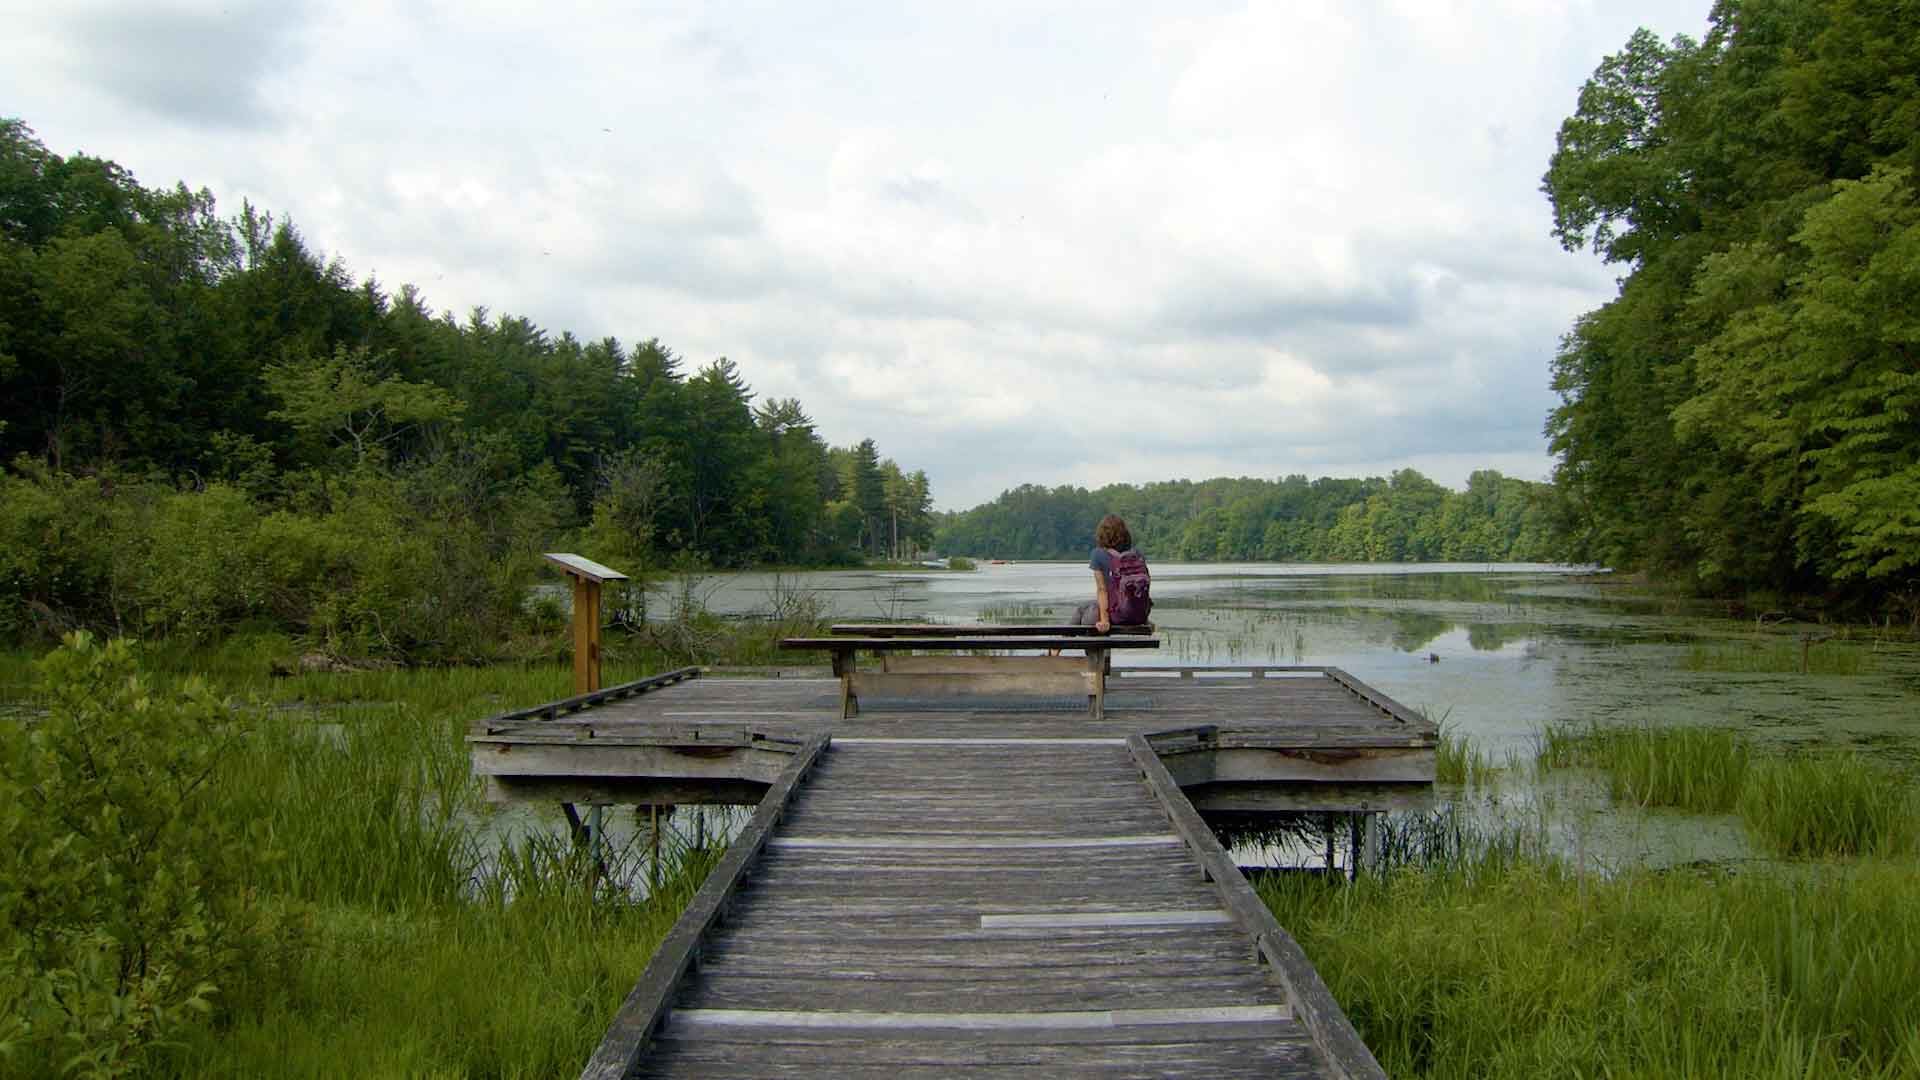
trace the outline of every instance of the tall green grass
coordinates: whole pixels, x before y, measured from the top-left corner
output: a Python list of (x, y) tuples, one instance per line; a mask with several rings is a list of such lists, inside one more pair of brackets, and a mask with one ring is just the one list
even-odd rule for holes
[(1442, 720), (1438, 726), (1438, 740), (1436, 746), (1436, 779), (1439, 783), (1471, 787), (1489, 787), (1497, 782), (1500, 769), (1493, 761), (1490, 755), (1456, 727)]
[(1915, 831), (1920, 828), (1920, 809), (1913, 784), (1899, 773), (1852, 753), (1826, 753), (1758, 763), (1748, 777), (1738, 808), (1749, 831), (1775, 851), (1788, 856), (1887, 855), (1914, 851), (1918, 842)]
[[(492, 841), (475, 824), (487, 820), (461, 737), (472, 719), (569, 694), (570, 670), (558, 664), (356, 672), (271, 679), (261, 658), (276, 647), (239, 645), (201, 665), (189, 654), (166, 655), (155, 685), (194, 667), (213, 670), (254, 716), (204, 791), (221, 816), (245, 824), (245, 839), (263, 858), (248, 887), (295, 932), (291, 955), (212, 995), (213, 1013), (173, 1030), (151, 1073), (163, 1076), (547, 1076), (576, 1073), (664, 935), (725, 848), (720, 832), (700, 843), (667, 832), (656, 862), (651, 845), (638, 844), (591, 859), (560, 830)], [(0, 1052), (0, 1078), (59, 1075), (62, 1063)], [(0, 716), (0, 735), (22, 721)]]
[(1536, 761), (1543, 768), (1588, 767), (1606, 771), (1613, 798), (1645, 806), (1673, 807), (1699, 812), (1727, 812), (1736, 805), (1753, 754), (1749, 742), (1736, 732), (1720, 728), (1638, 725), (1604, 726), (1596, 724), (1583, 729), (1549, 728), (1543, 732)]
[(1908, 860), (1742, 875), (1637, 872), (1583, 881), (1552, 859), (1502, 856), (1421, 871), (1404, 869), (1347, 883), (1322, 876), (1273, 875), (1256, 885), (1280, 922), (1297, 937), (1390, 1076), (1413, 1078), (1530, 1078), (1542, 1076), (1920, 1078), (1920, 868)]
[(1780, 758), (1762, 758), (1739, 733), (1706, 727), (1594, 726), (1583, 729), (1550, 728), (1542, 733), (1535, 763), (1542, 769), (1585, 767), (1606, 771), (1615, 800), (1708, 813), (1738, 812), (1750, 837), (1777, 855), (1788, 857), (1901, 854), (1920, 846), (1920, 799), (1909, 776), (1850, 752), (1819, 752)]

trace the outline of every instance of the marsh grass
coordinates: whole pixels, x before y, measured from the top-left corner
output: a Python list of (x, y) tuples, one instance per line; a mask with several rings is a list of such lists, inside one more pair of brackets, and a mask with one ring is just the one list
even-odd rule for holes
[[(639, 836), (597, 859), (560, 833), (528, 833), (484, 843), (472, 828), (478, 797), (462, 743), (448, 736), (446, 714), (404, 706), (356, 711), (336, 734), (285, 716), (226, 775), (233, 810), (262, 817), (276, 856), (263, 886), (307, 918), (313, 946), (290, 982), (233, 1004), (222, 1028), (203, 1031), (178, 1051), (178, 1075), (375, 1076), (546, 1076), (576, 1073), (660, 941), (724, 850), (724, 835), (718, 830), (702, 844), (665, 829), (657, 852)], [(452, 700), (455, 687), (492, 692), (493, 680), (460, 679), (413, 698)]]
[(1415, 870), (1448, 873), (1467, 877), (1548, 860), (1551, 845), (1545, 823), (1536, 817), (1491, 821), (1463, 812), (1450, 803), (1432, 812), (1382, 815), (1375, 836), (1376, 849), (1369, 859), (1373, 870)]
[[(539, 1077), (577, 1073), (655, 948), (725, 848), (724, 828), (694, 839), (666, 829), (657, 848), (638, 839), (592, 860), (560, 830), (495, 838), (460, 737), (474, 718), (567, 696), (571, 670), (559, 662), (469, 668), (375, 669), (274, 678), (267, 673), (293, 643), (259, 634), (200, 651), (155, 646), (142, 650), (155, 686), (203, 671), (253, 719), (205, 794), (225, 817), (248, 824), (246, 836), (265, 858), (249, 888), (299, 932), (292, 958), (214, 992), (212, 1015), (179, 1027), (153, 1075), (204, 1076)], [(57, 1075), (61, 1063), (0, 1055), (0, 1078)], [(609, 666), (609, 681), (660, 670), (657, 656), (636, 652)], [(14, 696), (22, 715), (32, 715), (38, 690)], [(0, 715), (0, 736), (19, 721)]]
[(1816, 856), (1890, 855), (1914, 852), (1920, 823), (1920, 803), (1910, 778), (1851, 752), (1829, 752), (1758, 763), (1751, 771), (1738, 805), (1741, 816), (1751, 835), (1782, 856)]
[(1750, 837), (1776, 855), (1788, 858), (1906, 854), (1920, 846), (1920, 799), (1909, 776), (1852, 752), (1826, 751), (1781, 758), (1761, 757), (1739, 733), (1710, 727), (1593, 726), (1584, 729), (1550, 728), (1542, 733), (1535, 763), (1539, 769), (1586, 767), (1605, 771), (1615, 800), (1706, 813), (1738, 812)]
[(1436, 780), (1440, 783), (1476, 788), (1489, 788), (1497, 785), (1501, 767), (1468, 736), (1443, 718), (1437, 725), (1439, 734), (1436, 746)]
[(1346, 881), (1325, 876), (1264, 875), (1255, 888), (1309, 955), (1390, 1076), (1430, 1078), (1511, 1078), (1549, 1076), (1920, 1078), (1920, 874), (1911, 860), (1745, 874), (1629, 872), (1615, 877), (1582, 879), (1551, 858), (1504, 854), (1531, 841), (1488, 844), (1488, 855)]
[(1728, 813), (1738, 801), (1753, 755), (1750, 743), (1737, 732), (1721, 728), (1638, 725), (1604, 726), (1595, 724), (1583, 729), (1551, 727), (1542, 732), (1536, 763), (1540, 768), (1586, 767), (1606, 771), (1613, 799), (1643, 806), (1671, 807), (1705, 813)]
[(315, 947), (293, 980), (269, 999), (235, 1009), (223, 1030), (207, 1030), (176, 1053), (176, 1075), (331, 1077), (497, 1076), (540, 1077), (576, 1074), (650, 957), (720, 854), (716, 846), (669, 856), (656, 894), (634, 903), (612, 902), (581, 884), (588, 862), (569, 846), (522, 845), (517, 858), (502, 859), (472, 901), (415, 912), (386, 910), (376, 905), (326, 905), (310, 908)]

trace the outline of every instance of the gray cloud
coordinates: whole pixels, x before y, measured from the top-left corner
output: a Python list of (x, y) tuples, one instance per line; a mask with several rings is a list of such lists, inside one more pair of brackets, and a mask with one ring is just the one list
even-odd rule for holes
[(299, 54), (299, 37), (307, 17), (304, 4), (249, 4), (235, 0), (230, 4), (192, 3), (93, 4), (59, 5), (56, 26), (68, 77), (99, 87), (126, 107), (194, 127), (263, 127), (277, 114), (265, 84)]

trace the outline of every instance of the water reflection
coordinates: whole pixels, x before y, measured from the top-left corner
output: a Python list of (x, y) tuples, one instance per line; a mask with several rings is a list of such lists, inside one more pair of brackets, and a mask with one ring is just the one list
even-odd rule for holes
[[(1527, 778), (1537, 735), (1548, 724), (1700, 724), (1737, 727), (1766, 745), (1845, 745), (1890, 761), (1920, 762), (1920, 648), (1910, 641), (1859, 633), (1819, 646), (1865, 653), (1858, 675), (1805, 675), (1795, 671), (1704, 671), (1694, 660), (1700, 649), (1739, 648), (1791, 639), (1795, 628), (1768, 628), (1658, 602), (1567, 567), (1439, 564), (1375, 566), (1155, 564), (1153, 570), (1160, 649), (1127, 657), (1129, 664), (1308, 664), (1340, 667), (1471, 738), (1497, 763), (1512, 761), (1511, 778), (1493, 799), (1476, 795), (1475, 812), (1544, 816), (1555, 847), (1595, 864), (1739, 859), (1751, 854), (1729, 820), (1613, 806), (1601, 784), (1561, 778), (1546, 786)], [(782, 592), (809, 591), (838, 619), (1032, 623), (1061, 621), (1092, 591), (1089, 570), (1078, 563), (1028, 563), (983, 567), (976, 572), (741, 574), (712, 577), (700, 585), (706, 604), (722, 613), (766, 612)]]

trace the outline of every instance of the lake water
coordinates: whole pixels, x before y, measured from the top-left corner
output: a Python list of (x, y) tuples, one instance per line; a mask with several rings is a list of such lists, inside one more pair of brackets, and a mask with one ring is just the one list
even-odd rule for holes
[[(1497, 762), (1521, 762), (1495, 790), (1471, 795), (1482, 813), (1547, 815), (1566, 845), (1600, 861), (1661, 863), (1752, 858), (1736, 820), (1614, 806), (1600, 778), (1557, 772), (1542, 786), (1526, 776), (1539, 732), (1549, 724), (1696, 724), (1736, 727), (1764, 743), (1841, 745), (1908, 765), (1920, 760), (1920, 647), (1902, 636), (1855, 629), (1811, 648), (1858, 652), (1858, 674), (1698, 670), (1702, 650), (1724, 657), (1748, 650), (1795, 648), (1802, 627), (1770, 625), (1686, 611), (1577, 568), (1512, 564), (1311, 565), (1154, 563), (1152, 568), (1159, 650), (1128, 653), (1128, 664), (1296, 664), (1337, 666), (1471, 738)], [(1085, 564), (1040, 562), (982, 566), (977, 571), (746, 573), (703, 578), (695, 589), (710, 609), (735, 615), (765, 612), (796, 596), (809, 596), (841, 621), (1062, 622), (1093, 590)]]

